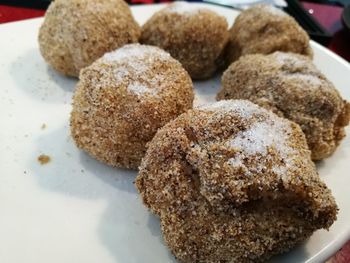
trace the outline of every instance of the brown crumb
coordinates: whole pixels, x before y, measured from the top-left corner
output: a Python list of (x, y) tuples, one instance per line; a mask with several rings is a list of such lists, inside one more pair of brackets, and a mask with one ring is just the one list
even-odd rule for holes
[(47, 126), (44, 122), (41, 127), (42, 130), (46, 129)]
[(42, 165), (44, 165), (50, 162), (51, 160), (50, 156), (44, 154), (40, 154), (42, 155), (39, 155), (37, 159), (40, 163)]

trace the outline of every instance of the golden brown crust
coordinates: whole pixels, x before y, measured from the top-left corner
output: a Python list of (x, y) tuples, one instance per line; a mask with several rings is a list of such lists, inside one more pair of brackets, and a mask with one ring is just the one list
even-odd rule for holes
[(292, 17), (281, 11), (269, 5), (256, 5), (242, 12), (236, 19), (233, 25), (229, 31), (229, 35), (230, 39), (226, 49), (227, 55), (227, 61), (229, 65), (243, 55), (260, 53), (263, 54), (268, 54), (279, 51), (298, 53), (312, 57), (313, 53), (309, 45), (309, 37), (307, 34)]
[(226, 19), (212, 11), (204, 8), (193, 6), (183, 3), (174, 3), (153, 15), (142, 28), (142, 33), (140, 39), (141, 43), (158, 46), (169, 52), (174, 58), (178, 59), (189, 73), (192, 78), (197, 79), (209, 78), (223, 62), (222, 57), (222, 52), (228, 40), (227, 23)]
[(141, 165), (136, 184), (146, 206), (159, 216), (165, 241), (175, 256), (184, 262), (259, 262), (267, 259), (273, 255), (287, 251), (308, 237), (318, 228), (328, 228), (336, 218), (337, 207), (330, 191), (320, 179), (313, 163), (303, 134), (299, 126), (247, 101), (235, 101), (229, 100), (191, 110), (183, 114), (160, 129), (150, 143)]
[(39, 44), (41, 53), (45, 60), (54, 68), (61, 73), (70, 76), (78, 76), (80, 69), (87, 66), (107, 52), (115, 49), (129, 43), (137, 42), (140, 34), (140, 28), (134, 19), (127, 4), (122, 0), (55, 0), (49, 7), (45, 15), (44, 23), (42, 25), (39, 32)]
[(194, 94), (191, 79), (179, 62), (174, 59), (166, 52), (156, 47), (131, 44), (123, 47), (114, 52), (108, 53), (88, 67), (81, 71), (80, 80), (77, 85), (73, 100), (73, 109), (71, 115), (71, 133), (78, 147), (83, 149), (98, 160), (114, 166), (137, 169), (146, 149), (146, 143), (151, 140), (157, 130), (169, 121), (192, 107)]
[(291, 53), (276, 52), (267, 56), (258, 54), (244, 56), (230, 66), (223, 75), (222, 80), (222, 88), (217, 95), (217, 99), (248, 99), (259, 105), (269, 109), (281, 116), (283, 116), (299, 124), (306, 136), (307, 141), (312, 153), (312, 160), (319, 160), (330, 156), (336, 149), (342, 139), (345, 135), (344, 127), (349, 123), (350, 116), (349, 111), (349, 103), (342, 99), (339, 93), (330, 81), (314, 66), (310, 60), (303, 56)]

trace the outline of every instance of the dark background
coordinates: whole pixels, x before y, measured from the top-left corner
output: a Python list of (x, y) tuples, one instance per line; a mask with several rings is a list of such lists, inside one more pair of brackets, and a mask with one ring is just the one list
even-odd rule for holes
[[(0, 4), (17, 6), (33, 8), (46, 9), (49, 4), (52, 0), (0, 0)], [(308, 0), (308, 2), (323, 3), (324, 5), (324, 3), (341, 6), (345, 6), (350, 4), (350, 0)], [(128, 3), (135, 4), (155, 3), (166, 2), (171, 2), (168, 0), (127, 0)], [(191, 0), (194, 2), (197, 0)], [(200, 0), (199, 1), (196, 2), (200, 2)]]

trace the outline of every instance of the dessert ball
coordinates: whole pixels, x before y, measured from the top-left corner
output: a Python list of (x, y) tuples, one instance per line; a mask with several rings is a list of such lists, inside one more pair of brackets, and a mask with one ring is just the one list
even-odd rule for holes
[(329, 227), (336, 218), (337, 207), (329, 189), (319, 178), (314, 164), (311, 160), (304, 135), (298, 125), (248, 101), (240, 100), (227, 100), (204, 106), (188, 111), (169, 123), (159, 130), (151, 142), (141, 165), (136, 184), (146, 206), (160, 218), (161, 226), (165, 241), (175, 256), (183, 262), (260, 262), (267, 259), (273, 255), (287, 251), (310, 236), (316, 229)]
[(137, 42), (140, 34), (140, 30), (139, 26), (134, 19), (127, 4), (122, 0), (56, 0), (50, 4), (45, 16), (44, 22), (39, 30), (39, 44), (41, 53), (48, 64), (61, 73), (70, 76), (78, 76), (81, 69), (89, 65), (105, 53), (116, 49), (128, 43), (132, 43)]
[(78, 147), (84, 150), (89, 154), (99, 160), (113, 166), (136, 169), (140, 162), (146, 150), (146, 143), (152, 139), (157, 130), (169, 121), (192, 107), (194, 95), (191, 78), (178, 61), (174, 59), (166, 52), (156, 47), (134, 44), (130, 44), (105, 55), (89, 66), (81, 71), (74, 96), (70, 122), (71, 126), (71, 133)]
[(290, 53), (277, 52), (266, 56), (259, 54), (243, 56), (226, 70), (222, 78), (222, 88), (216, 97), (219, 99), (247, 99), (299, 124), (306, 136), (307, 142), (312, 153), (312, 160), (320, 160), (329, 156), (335, 151), (341, 140), (345, 135), (344, 127), (349, 123), (350, 113), (350, 105), (342, 97), (330, 81), (314, 66), (310, 60), (303, 56)]
[(293, 18), (281, 10), (269, 5), (256, 5), (242, 12), (236, 19), (233, 25), (229, 31), (229, 43), (227, 46), (227, 61), (229, 64), (236, 60), (242, 55), (259, 53), (264, 54), (272, 53), (275, 51), (280, 51), (297, 53), (312, 57), (312, 51), (309, 45), (309, 36), (299, 25)]
[(140, 40), (141, 43), (158, 46), (169, 52), (172, 56), (180, 61), (185, 69), (189, 72), (190, 76), (195, 79), (201, 79), (210, 77), (217, 69), (223, 63), (222, 52), (228, 40), (228, 34), (227, 30), (228, 26), (226, 19), (212, 11), (197, 5), (181, 2), (171, 4), (153, 15), (142, 28)]

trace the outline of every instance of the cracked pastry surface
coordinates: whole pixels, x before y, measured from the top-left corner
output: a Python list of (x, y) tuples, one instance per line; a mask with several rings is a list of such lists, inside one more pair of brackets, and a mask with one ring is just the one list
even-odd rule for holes
[(81, 69), (89, 65), (105, 53), (116, 49), (126, 44), (137, 42), (140, 35), (140, 28), (134, 19), (127, 3), (122, 0), (56, 0), (50, 4), (45, 16), (44, 21), (39, 31), (39, 45), (41, 53), (47, 63), (60, 73), (70, 76), (78, 76)]
[(174, 59), (166, 52), (156, 47), (137, 44), (129, 44), (113, 52), (108, 53), (88, 67), (81, 70), (80, 79), (77, 85), (73, 99), (73, 105), (70, 122), (72, 136), (78, 147), (84, 150), (97, 159), (110, 165), (115, 166), (136, 169), (141, 161), (146, 149), (146, 143), (151, 140), (158, 128), (192, 107), (194, 94), (191, 78), (178, 61)]
[(308, 237), (318, 228), (328, 228), (336, 218), (337, 206), (329, 190), (319, 177), (314, 164), (311, 160), (304, 135), (298, 125), (245, 100), (227, 100), (199, 107), (186, 112), (160, 129), (150, 143), (141, 165), (136, 184), (145, 205), (160, 218), (162, 232), (166, 243), (174, 255), (182, 262), (261, 262), (272, 256), (289, 250)]
[(349, 124), (350, 112), (350, 104), (344, 100), (330, 81), (314, 66), (310, 60), (303, 56), (291, 53), (276, 52), (267, 56), (259, 54), (243, 56), (237, 61), (232, 64), (224, 73), (222, 77), (222, 88), (217, 95), (217, 99), (247, 99), (299, 124), (306, 136), (307, 141), (312, 153), (312, 160), (320, 160), (329, 156), (334, 152), (341, 141), (345, 136), (345, 131), (344, 127)]
[(175, 58), (179, 60), (193, 79), (202, 79), (210, 77), (223, 63), (222, 53), (228, 39), (228, 25), (225, 18), (206, 8), (183, 2), (178, 2), (169, 5), (155, 14), (143, 25), (140, 40), (141, 43), (158, 46), (167, 51)]

